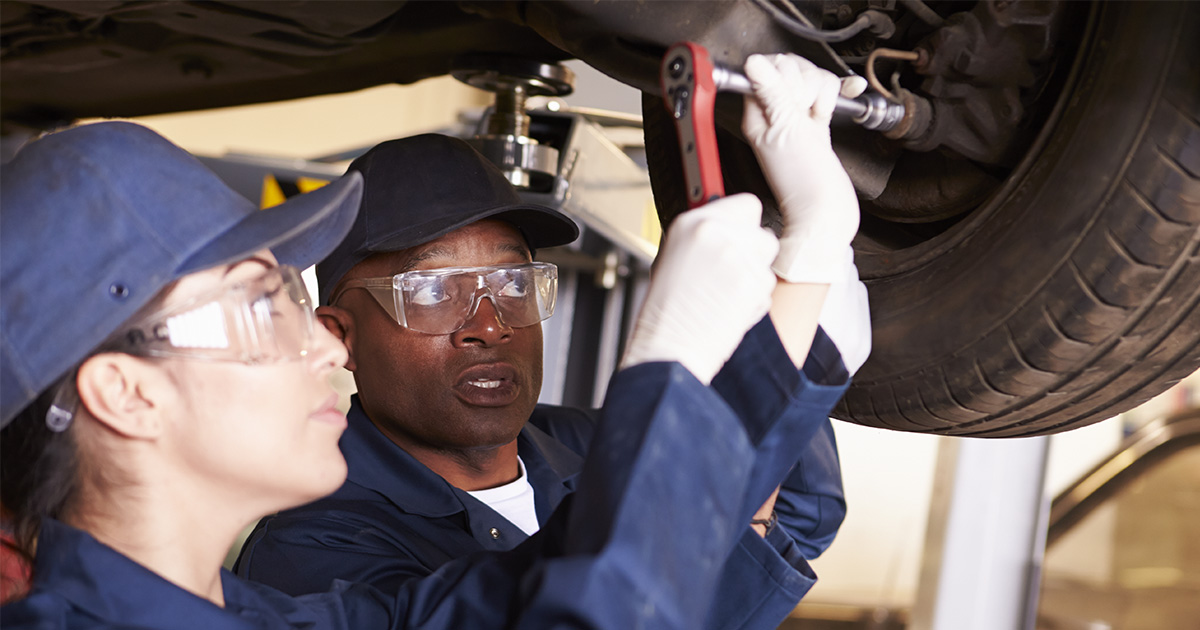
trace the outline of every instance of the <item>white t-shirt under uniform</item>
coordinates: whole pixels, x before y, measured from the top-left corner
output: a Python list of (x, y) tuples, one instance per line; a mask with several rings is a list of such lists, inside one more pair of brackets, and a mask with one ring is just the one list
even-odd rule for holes
[(534, 534), (539, 529), (534, 500), (534, 491), (528, 480), (523, 462), (518, 456), (519, 476), (515, 481), (498, 487), (476, 491), (467, 491), (470, 495), (484, 503), (529, 535)]

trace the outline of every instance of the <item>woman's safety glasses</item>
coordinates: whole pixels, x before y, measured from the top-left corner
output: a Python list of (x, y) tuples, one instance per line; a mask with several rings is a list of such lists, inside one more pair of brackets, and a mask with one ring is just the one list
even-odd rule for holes
[[(121, 352), (141, 356), (170, 357), (238, 362), (253, 364), (296, 360), (305, 356), (311, 347), (315, 322), (311, 301), (298, 270), (288, 265), (270, 269), (258, 277), (199, 297), (139, 319), (100, 347), (99, 352)], [(46, 417), (47, 426), (56, 433), (65, 430), (70, 424), (78, 404), (75, 376), (73, 371), (59, 386)]]
[(552, 263), (532, 262), (526, 263), (477, 267), (457, 267), (412, 271), (388, 277), (353, 279), (346, 282), (329, 302), (334, 305), (346, 291), (356, 288), (366, 289), (397, 323), (412, 330), (433, 335), (449, 334), (459, 330), (472, 318), (483, 298), (490, 299), (501, 321), (507, 327), (518, 328), (533, 325), (550, 317), (554, 312), (557, 290), (557, 267)]
[(298, 270), (290, 265), (271, 268), (259, 277), (220, 290), (153, 314), (128, 327), (110, 347), (115, 350), (140, 355), (230, 361), (252, 364), (295, 360), (305, 356), (311, 346), (315, 321), (311, 301)]

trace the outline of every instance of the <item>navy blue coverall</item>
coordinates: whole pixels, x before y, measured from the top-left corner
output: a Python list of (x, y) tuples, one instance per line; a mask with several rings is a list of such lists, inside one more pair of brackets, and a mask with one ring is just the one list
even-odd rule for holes
[[(545, 627), (692, 629), (701, 624), (720, 577), (719, 567), (728, 559), (751, 514), (780, 481), (819, 428), (809, 417), (826, 415), (844, 391), (848, 379), (827, 381), (828, 370), (816, 369), (817, 381), (800, 374), (787, 411), (769, 418), (738, 416), (739, 400), (726, 401), (676, 363), (650, 363), (623, 370), (612, 381), (599, 426), (577, 488), (539, 533), (510, 552), (474, 555), (445, 564), (428, 577), (408, 580), (390, 594), (367, 585), (336, 582), (332, 592), (295, 597), (223, 573), (226, 605), (223, 609), (170, 583), (80, 531), (50, 520), (44, 523), (30, 596), (0, 609), (0, 624), (5, 628), (90, 628), (151, 627), (163, 630), (307, 628), (317, 630), (340, 628), (520, 628)], [(835, 350), (821, 363), (822, 369), (841, 364)], [(682, 529), (660, 527), (660, 521), (692, 524)]]
[[(340, 444), (350, 467), (347, 483), (330, 497), (262, 520), (249, 538), (235, 567), (238, 575), (296, 595), (327, 590), (335, 579), (367, 583), (389, 592), (410, 578), (430, 575), (445, 563), (481, 551), (511, 549), (526, 539), (526, 534), (483, 502), (454, 487), (389, 440), (373, 425), (355, 399), (348, 415), (350, 425)], [(845, 373), (832, 342), (819, 331), (805, 369), (811, 379), (803, 380), (783, 348), (768, 317), (750, 331), (737, 352), (713, 382), (713, 387), (743, 418), (762, 423), (785, 413), (800, 414), (813, 432), (784, 483), (777, 504), (779, 523), (764, 540), (746, 526), (727, 563), (705, 624), (713, 629), (776, 628), (816, 580), (805, 560), (818, 556), (831, 542), (845, 514), (839, 465), (827, 409), (805, 415), (803, 388), (808, 382), (845, 381)], [(518, 438), (518, 449), (534, 492), (538, 523), (544, 525), (562, 500), (573, 491), (596, 425), (590, 413), (561, 407), (539, 406)], [(695, 524), (656, 519), (657, 526), (674, 531), (690, 530)]]

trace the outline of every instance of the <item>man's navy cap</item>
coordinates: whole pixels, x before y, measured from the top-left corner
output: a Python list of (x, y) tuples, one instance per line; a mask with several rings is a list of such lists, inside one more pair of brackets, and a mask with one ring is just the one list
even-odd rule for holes
[(190, 273), (240, 260), (268, 247), (282, 263), (305, 267), (324, 257), (346, 234), (354, 220), (361, 195), (361, 178), (356, 173), (264, 211), (232, 190), (192, 156), (149, 129), (127, 122), (102, 122), (50, 134), (23, 147), (0, 173), (0, 424), (5, 427), (17, 413), (80, 362), (168, 284)]
[(363, 201), (359, 215), (345, 240), (316, 268), (321, 303), (326, 305), (335, 286), (351, 268), (374, 254), (397, 251), (429, 242), (456, 229), (486, 218), (502, 219), (514, 225), (522, 234), (531, 249), (566, 244), (578, 238), (579, 230), (573, 221), (558, 211), (524, 201), (498, 168), (463, 140), (439, 134), (426, 134), (381, 143), (351, 163), (348, 171), (361, 173), (364, 179)]

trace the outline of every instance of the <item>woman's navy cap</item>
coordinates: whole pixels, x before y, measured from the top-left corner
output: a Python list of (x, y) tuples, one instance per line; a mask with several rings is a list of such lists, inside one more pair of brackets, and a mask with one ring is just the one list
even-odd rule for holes
[(263, 211), (235, 192), (192, 156), (147, 128), (124, 122), (102, 122), (50, 134), (23, 147), (0, 173), (0, 426), (6, 426), (17, 413), (83, 359), (168, 284), (187, 274), (242, 259), (267, 247), (284, 263), (305, 267), (324, 257), (346, 234), (354, 220), (361, 195), (361, 177), (354, 173), (312, 192)]
[(351, 163), (348, 171), (361, 173), (365, 181), (361, 211), (346, 239), (316, 268), (321, 304), (327, 304), (333, 288), (351, 268), (374, 254), (401, 250), (428, 242), (461, 227), (486, 218), (502, 219), (514, 225), (522, 234), (531, 249), (566, 244), (578, 238), (579, 230), (573, 221), (558, 211), (524, 201), (498, 168), (463, 140), (439, 134), (426, 134), (381, 143)]

